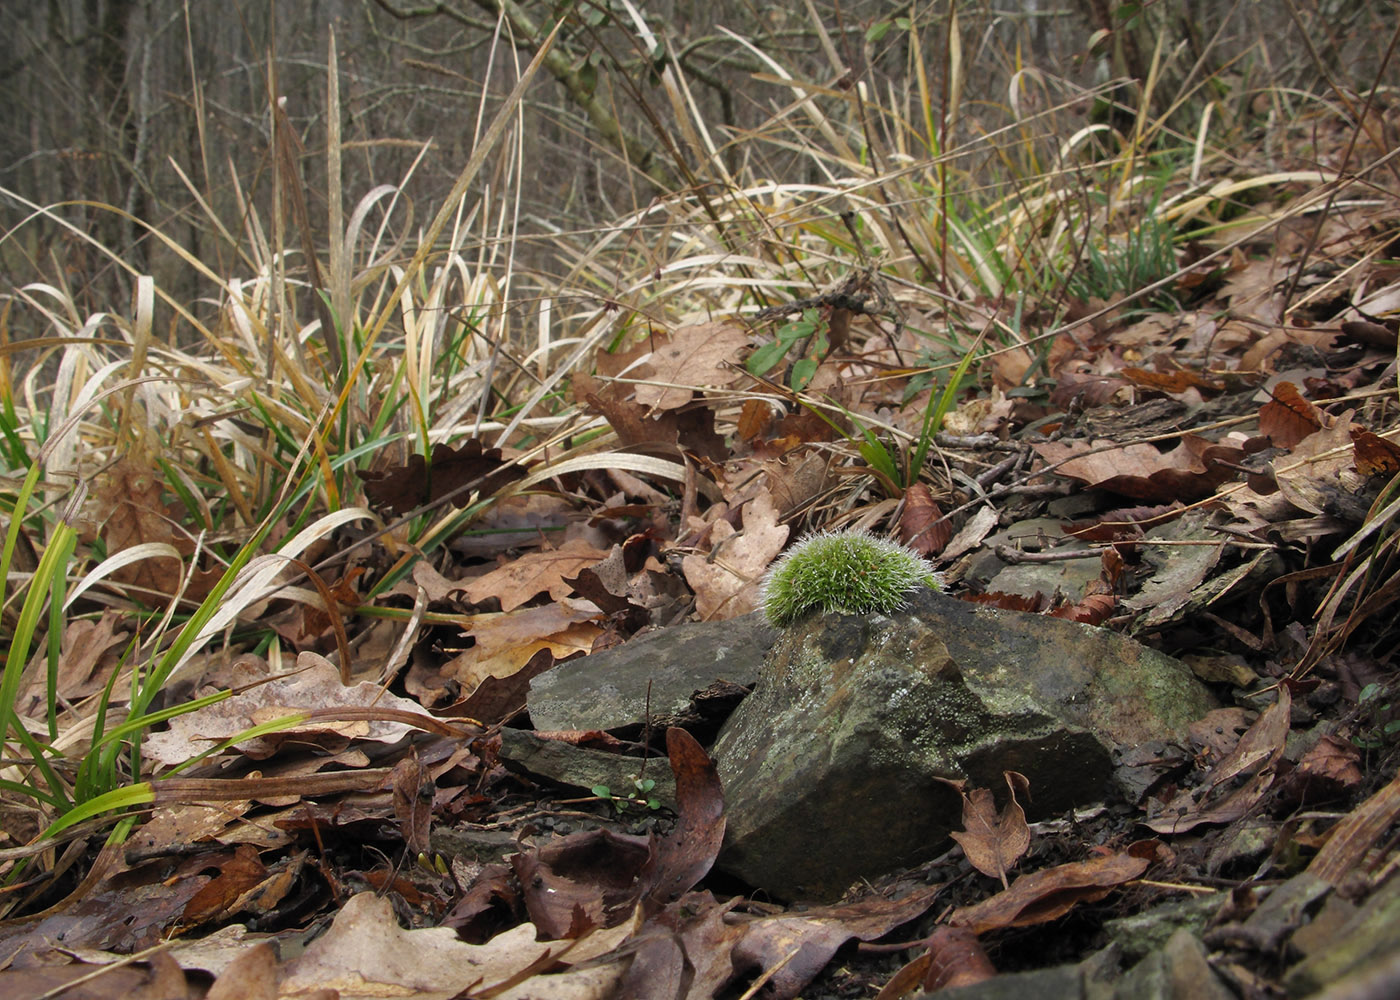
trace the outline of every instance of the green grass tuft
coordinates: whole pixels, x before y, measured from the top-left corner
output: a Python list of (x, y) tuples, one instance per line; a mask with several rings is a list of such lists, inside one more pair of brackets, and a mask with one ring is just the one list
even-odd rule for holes
[(783, 628), (812, 613), (889, 614), (906, 607), (909, 595), (920, 587), (938, 588), (937, 577), (918, 554), (899, 544), (859, 529), (837, 532), (821, 532), (805, 536), (774, 564), (763, 585), (763, 610), (770, 623)]

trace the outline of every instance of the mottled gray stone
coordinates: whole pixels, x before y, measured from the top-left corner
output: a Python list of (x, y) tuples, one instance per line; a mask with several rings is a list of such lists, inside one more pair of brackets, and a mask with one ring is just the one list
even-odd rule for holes
[(616, 796), (633, 793), (633, 781), (643, 775), (656, 783), (649, 795), (657, 798), (667, 808), (675, 809), (675, 778), (666, 757), (654, 756), (643, 765), (643, 759), (575, 746), (561, 741), (541, 738), (532, 733), (508, 728), (501, 730), (500, 759), (509, 770), (587, 791), (598, 785), (608, 786)]
[(1003, 770), (1019, 771), (1030, 780), (1031, 802), (1022, 803), (1032, 819), (1101, 799), (1112, 772), (1114, 747), (1184, 737), (1187, 725), (1213, 707), (1209, 694), (1180, 662), (1109, 631), (1059, 619), (983, 607), (923, 590), (896, 616), (817, 615), (784, 630), (763, 666), (757, 688), (730, 717), (713, 749), (727, 797), (728, 833), (717, 867), (783, 898), (832, 898), (856, 880), (914, 865), (941, 852), (951, 830), (960, 829), (960, 797), (939, 778), (959, 779), (1004, 793)]
[(539, 730), (616, 729), (646, 722), (648, 697), (653, 725), (666, 725), (669, 718), (685, 715), (690, 710), (692, 694), (722, 680), (745, 686), (753, 685), (762, 660), (778, 634), (757, 613), (722, 622), (675, 625), (644, 633), (622, 645), (558, 665), (531, 679), (527, 705), (533, 725)]

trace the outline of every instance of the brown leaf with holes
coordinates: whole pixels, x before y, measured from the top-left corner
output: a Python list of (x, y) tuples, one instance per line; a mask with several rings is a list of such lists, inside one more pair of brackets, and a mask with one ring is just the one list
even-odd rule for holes
[(464, 588), (469, 600), (478, 604), (492, 597), (499, 599), (502, 611), (509, 611), (522, 605), (543, 592), (556, 600), (573, 594), (573, 588), (565, 579), (575, 577), (584, 569), (599, 563), (608, 557), (608, 552), (594, 548), (584, 540), (575, 538), (556, 548), (525, 554), (467, 584)]
[(369, 503), (376, 507), (388, 509), (394, 516), (400, 516), (425, 504), (439, 501), (451, 494), (451, 504), (457, 507), (466, 507), (474, 494), (489, 496), (523, 476), (523, 470), (506, 462), (499, 448), (485, 448), (479, 439), (472, 438), (456, 449), (440, 442), (433, 448), (430, 461), (419, 454), (412, 455), (406, 464), (381, 471), (357, 470)]
[(1400, 471), (1400, 447), (1391, 441), (1373, 432), (1353, 425), (1348, 429), (1354, 445), (1356, 471), (1366, 476), (1393, 476)]
[(1261, 435), (1267, 436), (1275, 447), (1291, 449), (1309, 435), (1322, 428), (1321, 416), (1315, 406), (1301, 396), (1293, 382), (1281, 381), (1272, 389), (1270, 401), (1259, 409), (1259, 430)]
[(944, 781), (955, 788), (963, 798), (962, 822), (965, 830), (950, 834), (963, 849), (970, 863), (984, 874), (998, 879), (1007, 887), (1007, 872), (1029, 848), (1030, 834), (1023, 809), (1017, 799), (1017, 791), (1029, 798), (1029, 781), (1016, 771), (1004, 771), (1003, 775), (1009, 789), (1007, 805), (998, 814), (991, 789), (975, 788), (970, 793), (964, 792), (962, 782)]
[(924, 483), (915, 483), (906, 490), (903, 511), (899, 524), (899, 538), (904, 545), (924, 556), (939, 554), (945, 548), (953, 533), (952, 527), (944, 517), (942, 510), (934, 500), (930, 490)]

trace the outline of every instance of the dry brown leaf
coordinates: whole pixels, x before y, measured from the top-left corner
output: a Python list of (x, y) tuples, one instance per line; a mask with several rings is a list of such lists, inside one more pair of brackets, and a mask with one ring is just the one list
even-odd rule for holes
[(639, 452), (675, 453), (676, 448), (691, 451), (718, 465), (727, 459), (729, 452), (723, 438), (714, 430), (714, 412), (708, 407), (700, 406), (683, 411), (669, 410), (650, 416), (643, 405), (621, 393), (621, 384), (605, 384), (581, 371), (573, 376), (571, 382), (575, 397), (590, 410), (604, 416), (624, 448)]
[(1166, 372), (1160, 372), (1134, 367), (1124, 367), (1121, 374), (1135, 384), (1170, 394), (1179, 394), (1191, 389), (1204, 390), (1204, 394), (1216, 394), (1223, 388), (1223, 383), (1218, 379), (1205, 376), (1189, 369), (1180, 368)]
[(1290, 449), (1322, 427), (1320, 414), (1316, 407), (1301, 396), (1293, 382), (1281, 381), (1272, 389), (1270, 401), (1259, 409), (1259, 432), (1270, 439), (1275, 447)]
[[(122, 649), (131, 640), (130, 631), (118, 631), (118, 626), (128, 623), (125, 612), (107, 609), (97, 621), (78, 617), (63, 626), (55, 689), (61, 701), (77, 702), (102, 689), (120, 662)], [(30, 678), (16, 699), (15, 712), (22, 715), (43, 714), (49, 679), (41, 673)], [(113, 701), (119, 704), (123, 698), (119, 683), (113, 691)]]
[[(417, 702), (386, 693), (378, 684), (366, 682), (346, 687), (341, 681), (339, 669), (323, 657), (308, 651), (298, 655), (296, 672), (255, 686), (222, 701), (170, 720), (168, 730), (147, 735), (143, 743), (143, 753), (166, 765), (179, 764), (253, 725), (255, 719), (265, 720), (308, 710), (329, 707), (395, 709), (428, 718), (428, 714)], [(360, 720), (348, 721), (318, 720), (239, 744), (238, 749), (255, 760), (269, 757), (287, 740), (338, 748), (353, 738), (393, 744), (414, 730), (398, 721)]]
[(663, 903), (688, 891), (709, 871), (720, 849), (726, 827), (723, 791), (715, 765), (701, 745), (684, 729), (672, 727), (667, 730), (666, 741), (669, 761), (675, 780), (678, 819), (674, 831), (657, 845), (654, 869), (649, 873), (647, 894), (655, 902)]
[(1310, 864), (1308, 872), (1336, 886), (1356, 869), (1366, 855), (1400, 815), (1400, 777), (1397, 777), (1355, 809), (1332, 829), (1330, 838)]
[(205, 1000), (278, 1000), (276, 968), (277, 962), (275, 945), (269, 941), (263, 941), (244, 950), (227, 965), (210, 987)]
[(1354, 446), (1355, 469), (1362, 475), (1391, 477), (1400, 471), (1400, 447), (1393, 442), (1368, 430), (1353, 425), (1348, 429)]
[(899, 538), (903, 544), (922, 555), (926, 556), (941, 553), (953, 535), (951, 524), (944, 518), (942, 510), (934, 500), (930, 490), (924, 483), (914, 483), (905, 492), (903, 512), (899, 524)]
[(1197, 435), (1183, 434), (1179, 446), (1166, 454), (1147, 444), (1116, 445), (1104, 440), (1044, 442), (1032, 446), (1047, 463), (1057, 464), (1056, 474), (1080, 480), (1089, 486), (1107, 490), (1150, 503), (1168, 503), (1175, 500), (1196, 500), (1212, 495), (1222, 484), (1238, 476), (1235, 466), (1245, 457), (1241, 449), (1215, 444)]
[[(184, 556), (194, 551), (191, 535), (176, 528), (178, 522), (162, 501), (162, 481), (150, 465), (128, 454), (116, 463), (96, 484), (91, 494), (86, 520), (97, 522), (109, 556), (147, 542), (170, 545)], [(175, 595), (181, 586), (183, 566), (179, 558), (156, 556), (121, 567), (112, 574), (113, 580), (164, 595)], [(196, 601), (202, 599), (223, 574), (219, 570), (196, 570), (184, 590), (185, 598)]]
[(245, 844), (237, 846), (230, 857), (221, 860), (216, 875), (188, 900), (180, 917), (179, 926), (183, 930), (232, 917), (241, 911), (240, 902), (250, 890), (262, 884), (268, 878), (268, 869), (261, 863), (258, 850), (250, 845)]
[(993, 978), (997, 973), (976, 935), (966, 927), (940, 926), (929, 936), (927, 954), (928, 966), (922, 982), (924, 989), (931, 991), (970, 985)]
[(1018, 877), (1009, 888), (976, 905), (955, 909), (949, 918), (949, 924), (970, 928), (976, 935), (1003, 928), (1030, 926), (1058, 918), (1081, 902), (1091, 902), (1102, 898), (1119, 885), (1138, 877), (1147, 869), (1149, 861), (1125, 854), (1114, 854), (1058, 866)]
[(1312, 433), (1294, 445), (1290, 454), (1274, 460), (1271, 466), (1279, 491), (1294, 507), (1314, 515), (1322, 515), (1337, 492), (1355, 492), (1364, 481), (1354, 467), (1354, 457), (1351, 446), (1349, 411), (1334, 422), (1331, 426)]
[(525, 554), (469, 583), (464, 589), (470, 601), (477, 604), (491, 597), (499, 598), (502, 611), (511, 611), (543, 592), (556, 600), (569, 596), (573, 591), (572, 586), (565, 582), (565, 578), (577, 576), (581, 570), (602, 561), (609, 554), (576, 537), (558, 548)]
[(733, 950), (734, 968), (754, 968), (772, 972), (764, 995), (779, 1000), (798, 996), (804, 988), (826, 965), (837, 950), (849, 940), (871, 941), (918, 917), (926, 911), (943, 887), (936, 885), (921, 888), (897, 899), (873, 896), (851, 903), (814, 907), (798, 912), (757, 919), (746, 925), (744, 936)]
[(991, 789), (975, 788), (969, 793), (964, 792), (960, 782), (946, 782), (956, 788), (963, 799), (962, 819), (964, 830), (950, 834), (962, 847), (969, 862), (982, 873), (1000, 880), (1005, 888), (1007, 884), (1007, 873), (1030, 846), (1030, 834), (1023, 809), (1017, 799), (1017, 790), (1029, 798), (1029, 781), (1018, 772), (1004, 771), (1004, 776), (1009, 789), (1009, 798), (1005, 808), (997, 812)]
[(1291, 724), (1291, 698), (1286, 687), (1279, 687), (1277, 702), (1262, 713), (1229, 754), (1210, 771), (1201, 787), (1185, 789), (1155, 817), (1144, 824), (1158, 833), (1183, 833), (1203, 823), (1228, 823), (1240, 818), (1262, 798), (1274, 780), (1276, 763), (1283, 754), (1285, 743)]
[(746, 377), (738, 362), (749, 341), (748, 334), (736, 324), (726, 321), (715, 321), (678, 328), (665, 344), (657, 347), (635, 368), (627, 373), (627, 378), (652, 379), (667, 385), (638, 384), (635, 388), (635, 399), (652, 413), (677, 408), (689, 402), (694, 395), (693, 388), (727, 387)]
[(482, 946), (459, 941), (453, 929), (441, 927), (406, 930), (399, 925), (389, 901), (366, 891), (351, 897), (336, 915), (329, 930), (283, 967), (279, 987), (282, 996), (294, 996), (319, 989), (335, 989), (343, 1000), (364, 1000), (387, 996), (412, 996), (417, 1000), (447, 1000), (475, 986), (482, 989), (508, 981), (565, 948), (561, 943), (536, 942), (536, 928), (527, 922), (504, 932)]
[(508, 678), (523, 668), (541, 651), (548, 651), (556, 661), (581, 653), (587, 654), (603, 631), (600, 626), (591, 622), (578, 622), (552, 633), (522, 639), (515, 643), (487, 648), (478, 646), (458, 656), (442, 669), (444, 673), (459, 680), (465, 692), (471, 693), (488, 678)]
[(474, 617), (469, 634), (474, 644), (440, 668), (441, 675), (457, 679), (465, 692), (472, 693), (487, 677), (506, 678), (521, 669), (542, 650), (547, 650), (557, 659), (588, 651), (602, 630), (594, 621), (600, 617), (596, 608), (586, 602), (564, 599), (540, 607), (520, 608), (504, 614)]
[(456, 449), (444, 443), (435, 444), (428, 461), (420, 454), (411, 455), (405, 465), (377, 471), (357, 470), (367, 499), (373, 506), (386, 509), (395, 515), (402, 515), (422, 505), (451, 496), (452, 505), (462, 508), (469, 503), (472, 495), (489, 496), (524, 475), (524, 470), (507, 462), (499, 448), (485, 448), (479, 439), (472, 438)]
[(759, 590), (764, 570), (781, 551), (790, 529), (778, 523), (778, 515), (771, 497), (765, 490), (745, 506), (743, 512), (743, 530), (737, 533), (727, 521), (716, 521), (711, 531), (711, 552), (709, 556), (694, 554), (684, 557), (682, 566), (686, 579), (696, 594), (698, 612), (702, 620), (725, 620), (749, 613), (757, 607)]

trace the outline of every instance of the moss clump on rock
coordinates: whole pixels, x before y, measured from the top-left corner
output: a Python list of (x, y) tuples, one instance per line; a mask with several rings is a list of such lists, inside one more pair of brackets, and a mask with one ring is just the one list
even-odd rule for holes
[(920, 586), (938, 588), (937, 577), (918, 554), (902, 545), (861, 530), (819, 532), (805, 536), (774, 563), (763, 583), (763, 610), (770, 624), (782, 628), (813, 612), (860, 614), (877, 613), (888, 614), (906, 607), (909, 595)]

